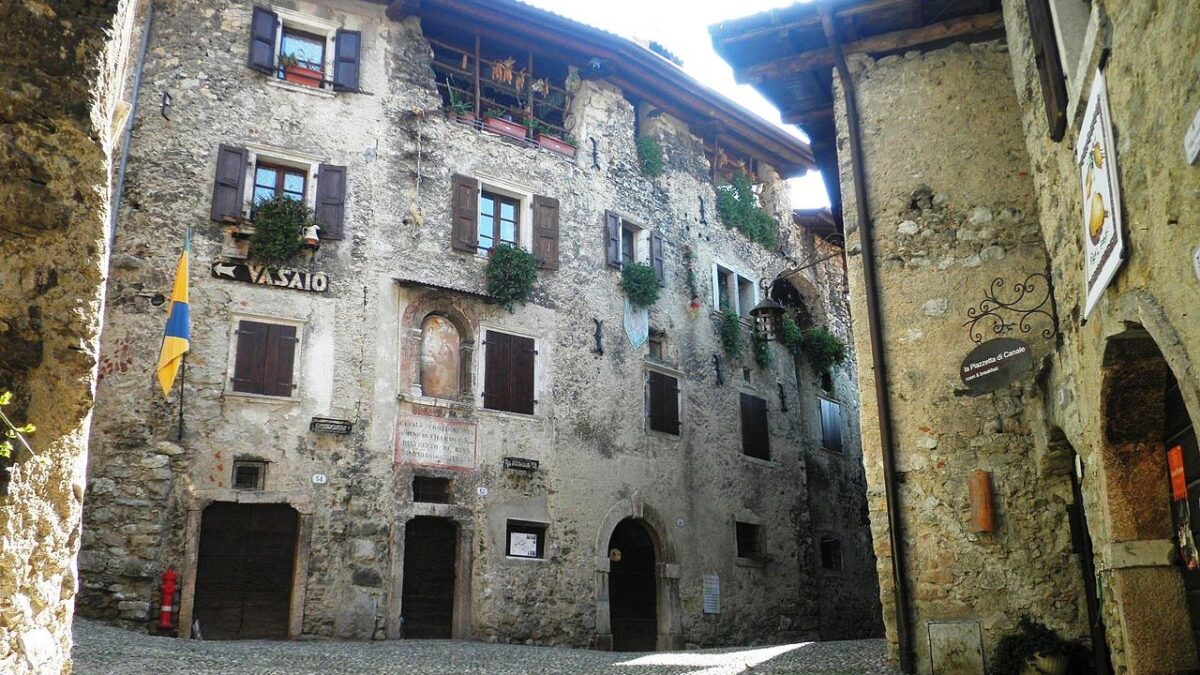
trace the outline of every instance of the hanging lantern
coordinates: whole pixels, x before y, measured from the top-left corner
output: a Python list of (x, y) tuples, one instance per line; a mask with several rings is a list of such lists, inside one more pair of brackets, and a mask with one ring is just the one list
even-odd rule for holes
[(759, 339), (766, 341), (774, 341), (779, 323), (785, 312), (785, 307), (765, 294), (763, 299), (750, 311), (750, 315), (754, 319), (756, 335)]

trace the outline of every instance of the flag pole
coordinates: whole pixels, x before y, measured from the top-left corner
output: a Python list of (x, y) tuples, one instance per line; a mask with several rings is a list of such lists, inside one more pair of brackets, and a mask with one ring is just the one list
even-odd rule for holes
[(178, 424), (178, 430), (177, 441), (182, 441), (184, 426), (184, 405), (186, 377), (186, 351), (181, 358), (180, 392), (179, 401)]

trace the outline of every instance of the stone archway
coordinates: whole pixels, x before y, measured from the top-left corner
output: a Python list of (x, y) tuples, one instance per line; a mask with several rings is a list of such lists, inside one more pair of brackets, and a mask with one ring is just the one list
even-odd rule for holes
[(678, 586), (680, 569), (673, 545), (666, 536), (667, 530), (659, 514), (651, 507), (643, 503), (639, 494), (619, 501), (610, 508), (601, 522), (594, 544), (596, 571), (596, 624), (592, 647), (601, 650), (613, 650), (611, 602), (609, 596), (611, 563), (608, 554), (608, 545), (620, 522), (632, 519), (643, 527), (653, 543), (655, 564), (657, 637), (656, 648), (663, 651), (681, 649), (683, 644)]
[(1153, 335), (1139, 324), (1127, 323), (1124, 331), (1110, 337), (1105, 346), (1101, 376), (1101, 463), (1110, 544), (1104, 557), (1109, 585), (1123, 635), (1124, 662), (1134, 672), (1184, 672), (1197, 666), (1181, 569), (1171, 561), (1175, 543), (1164, 441), (1167, 378), (1172, 369)]

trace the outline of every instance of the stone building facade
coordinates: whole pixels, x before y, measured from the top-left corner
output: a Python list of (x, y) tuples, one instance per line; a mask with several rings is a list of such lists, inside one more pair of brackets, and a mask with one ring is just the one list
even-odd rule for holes
[[(748, 346), (732, 357), (719, 344), (720, 309), (738, 312), (743, 338), (750, 334), (749, 310), (761, 299), (760, 278), (849, 341), (840, 257), (777, 279), (792, 264), (829, 245), (793, 222), (784, 179), (813, 166), (807, 146), (696, 84), (666, 59), (638, 45), (515, 2), (330, 3), (156, 2), (141, 95), (155, 102), (139, 111), (113, 256), (83, 541), (79, 612), (146, 630), (159, 615), (159, 574), (172, 567), (182, 579), (175, 620), (180, 634), (221, 638), (316, 635), (362, 639), (445, 637), (645, 649), (797, 639), (817, 634), (823, 618), (817, 595), (821, 551), (811, 524), (809, 449), (822, 444), (818, 390), (844, 410), (838, 428), (849, 458), (858, 451), (853, 366), (840, 366), (826, 383), (775, 342), (770, 365), (757, 366)], [(247, 216), (261, 195), (302, 197), (324, 221), (319, 251), (266, 272), (246, 257)], [(165, 401), (152, 375), (176, 258), (187, 230), (191, 230), (191, 347), (182, 381)], [(716, 188), (733, 166), (750, 171), (761, 205), (779, 222), (778, 247), (760, 245), (718, 221)], [(505, 240), (533, 252), (539, 263), (530, 301), (507, 310), (487, 294), (487, 252)], [(661, 284), (661, 298), (645, 313), (630, 309), (620, 287), (622, 265), (648, 262)], [(577, 150), (549, 150), (500, 125), (503, 115), (524, 110)], [(837, 580), (849, 589), (870, 582), (869, 552), (848, 544)], [(654, 138), (662, 175), (645, 176), (636, 139)], [(843, 540), (864, 540), (861, 518)], [(830, 519), (823, 535), (836, 540), (838, 524)]]
[[(796, 120), (816, 129), (813, 148), (835, 153), (848, 245), (852, 306), (861, 380), (864, 447), (884, 617), (894, 654), (909, 672), (979, 672), (992, 660), (996, 644), (1025, 615), (1091, 645), (1097, 673), (1191, 673), (1196, 667), (1195, 558), (1188, 512), (1195, 509), (1196, 442), (1192, 422), (1200, 413), (1195, 361), (1200, 352), (1195, 259), (1199, 178), (1184, 146), (1200, 102), (1196, 89), (1199, 13), (1196, 3), (956, 2), (941, 13), (869, 2), (792, 8), (713, 30), (743, 80), (756, 82)], [(995, 336), (1020, 339), (1033, 356), (1027, 371), (981, 396), (962, 377), (969, 351)], [(1112, 283), (1089, 280), (1097, 300), (1088, 312), (1086, 262), (1101, 225), (1116, 210), (1127, 245)], [(867, 265), (875, 269), (889, 416), (880, 417), (870, 340)], [(1094, 190), (1086, 165), (1115, 167), (1118, 201), (1096, 217)], [(768, 21), (791, 46), (756, 62), (749, 54), (752, 30)], [(1100, 144), (1087, 114), (1093, 88), (1105, 89), (1114, 145)], [(827, 99), (781, 93), (796, 72), (811, 72), (835, 85)], [(969, 485), (978, 470), (990, 474), (990, 488), (975, 504), (995, 508), (990, 528), (974, 518)], [(1174, 487), (1168, 479), (1168, 450), (1178, 447), (1183, 463)], [(894, 496), (886, 499), (888, 449), (895, 473)], [(868, 232), (875, 255), (864, 256)], [(842, 57), (849, 85), (837, 70)], [(856, 113), (846, 103), (852, 86)], [(895, 439), (884, 448), (883, 428)], [(905, 558), (897, 574), (894, 552)]]
[(0, 672), (16, 674), (70, 671), (71, 619), (78, 583), (74, 561), (79, 547), (85, 469), (103, 303), (111, 168), (128, 105), (118, 92), (132, 33), (128, 12), (116, 2), (61, 1), (4, 4), (0, 16), (7, 37), (0, 47), (0, 168), (0, 326), (0, 392), (12, 392), (13, 400), (2, 411), (17, 424), (32, 423), (38, 428), (29, 438), (33, 456), (18, 443), (10, 459), (0, 459)]

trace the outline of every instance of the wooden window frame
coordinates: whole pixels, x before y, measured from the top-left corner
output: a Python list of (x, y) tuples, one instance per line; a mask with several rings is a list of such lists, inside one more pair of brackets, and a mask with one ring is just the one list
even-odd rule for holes
[[(525, 207), (525, 200), (492, 190), (486, 186), (481, 186), (479, 193), (477, 221), (477, 240), (476, 251), (481, 255), (487, 255), (502, 243), (509, 243), (515, 247), (524, 249), (521, 229), (524, 224), (522, 211)], [(500, 207), (505, 204), (513, 205), (515, 220), (512, 220), (515, 240), (509, 242), (502, 240), (500, 236), (501, 226)], [(483, 234), (483, 204), (485, 200), (491, 200), (493, 204), (491, 246), (485, 248), (480, 244)]]
[[(313, 70), (319, 70), (323, 77), (327, 74), (327, 69), (330, 41), (328, 33), (318, 33), (304, 27), (297, 27), (296, 22), (284, 20), (281, 24), (279, 35), (279, 43), (277, 49), (277, 63), (283, 56), (283, 40), (290, 35), (311, 41), (321, 43), (321, 63), (307, 62), (301, 62), (307, 66), (316, 65), (320, 68), (309, 68)], [(324, 80), (321, 85), (324, 86)]]
[[(273, 191), (273, 196), (278, 197), (282, 194), (288, 194), (284, 187), (284, 182), (286, 175), (300, 176), (303, 182), (301, 192), (300, 202), (307, 205), (311, 178), (311, 167), (300, 168), (293, 165), (289, 165), (256, 158), (251, 174), (251, 204), (252, 210), (255, 206), (255, 194), (260, 187), (265, 188), (270, 187)], [(258, 181), (258, 173), (260, 169), (270, 169), (276, 172), (275, 186), (260, 185)]]
[[(839, 402), (826, 397), (818, 396), (821, 435), (820, 446), (823, 450), (838, 454), (845, 454), (844, 416), (842, 413), (842, 404)], [(837, 438), (837, 447), (830, 447), (829, 438), (826, 434), (826, 406), (836, 406), (838, 413)]]
[[(646, 427), (648, 431), (678, 438), (682, 432), (682, 379), (680, 373), (647, 367), (644, 382), (644, 389), (646, 421)], [(653, 381), (657, 378), (665, 378), (659, 386), (669, 386), (673, 380), (673, 385), (675, 397), (675, 407), (673, 424), (668, 421), (657, 421), (664, 415), (665, 411), (657, 411), (655, 407), (654, 386)], [(669, 428), (674, 425), (674, 429)]]
[[(549, 527), (548, 523), (515, 519), (506, 519), (504, 544), (505, 558), (519, 560), (534, 560), (543, 561), (547, 559), (546, 554)], [(536, 552), (534, 556), (516, 555), (512, 553), (511, 535), (515, 533), (520, 534), (533, 534), (537, 536)]]
[[(453, 481), (449, 478), (419, 475), (413, 475), (412, 486), (412, 503), (450, 504), (453, 500)], [(429, 489), (436, 485), (441, 487), (438, 489)]]
[[(252, 491), (261, 491), (265, 490), (267, 470), (268, 462), (261, 460), (235, 460), (232, 465), (231, 480), (230, 487), (235, 490)], [(239, 469), (252, 468), (257, 469), (257, 478), (253, 486), (242, 486), (238, 484), (238, 477)]]

